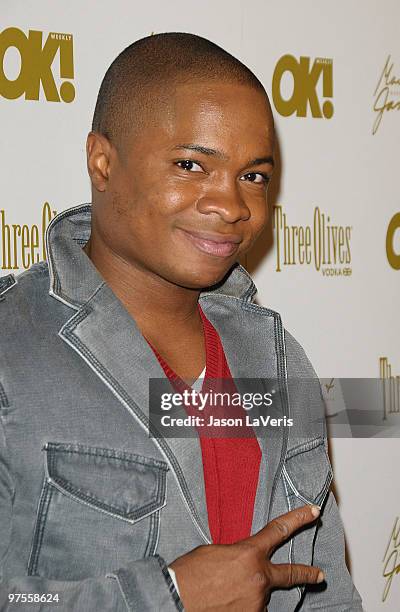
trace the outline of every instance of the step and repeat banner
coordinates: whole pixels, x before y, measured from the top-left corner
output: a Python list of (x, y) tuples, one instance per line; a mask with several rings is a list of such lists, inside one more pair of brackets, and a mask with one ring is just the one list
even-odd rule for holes
[(144, 3), (134, 0), (95, 1), (3, 0), (0, 9), (0, 92), (2, 188), (0, 206), (0, 275), (18, 274), (45, 257), (43, 234), (56, 212), (90, 200), (90, 185), (86, 169), (85, 146), (100, 82), (111, 61), (125, 47), (138, 38), (163, 31), (187, 31), (207, 37), (235, 55), (253, 70), (268, 91), (276, 122), (278, 167), (270, 192), (271, 223), (244, 262), (258, 286), (258, 302), (280, 312), (286, 327), (303, 345), (322, 381), (329, 423), (346, 405), (345, 378), (378, 379), (382, 384), (382, 395), (376, 398), (376, 410), (384, 427), (363, 437), (348, 435), (333, 437), (330, 444), (336, 479), (336, 492), (345, 526), (349, 566), (368, 612), (397, 612), (400, 608), (400, 489), (398, 483), (400, 444), (395, 425), (400, 425), (400, 186), (400, 5), (398, 0), (352, 0), (336, 3), (308, 0), (229, 0), (177, 1)]

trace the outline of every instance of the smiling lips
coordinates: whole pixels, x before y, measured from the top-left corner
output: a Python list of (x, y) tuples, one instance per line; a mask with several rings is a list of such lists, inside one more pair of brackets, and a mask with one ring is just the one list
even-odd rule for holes
[(238, 248), (242, 240), (239, 236), (232, 234), (226, 234), (181, 230), (183, 233), (191, 242), (196, 248), (203, 252), (220, 257), (227, 257), (232, 255)]

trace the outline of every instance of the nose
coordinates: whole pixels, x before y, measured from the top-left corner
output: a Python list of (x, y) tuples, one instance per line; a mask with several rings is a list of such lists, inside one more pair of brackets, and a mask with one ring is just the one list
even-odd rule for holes
[(203, 214), (217, 213), (225, 223), (233, 223), (240, 220), (248, 220), (251, 215), (250, 210), (243, 198), (239, 187), (235, 181), (231, 183), (226, 184), (207, 190), (197, 201), (197, 210)]

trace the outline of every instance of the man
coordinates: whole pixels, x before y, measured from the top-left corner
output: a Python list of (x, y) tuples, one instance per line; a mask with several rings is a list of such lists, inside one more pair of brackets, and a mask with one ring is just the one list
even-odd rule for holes
[(46, 232), (47, 259), (14, 279), (11, 275), (2, 281), (0, 370), (2, 418), (0, 498), (2, 580), (0, 591), (1, 610), (15, 609), (15, 593), (48, 598), (50, 609), (89, 611), (259, 610), (361, 610), (361, 603), (345, 565), (342, 526), (330, 487), (331, 469), (327, 456), (324, 424), (304, 441), (291, 437), (288, 430), (278, 436), (209, 441), (201, 437), (149, 437), (149, 379), (163, 378), (184, 383), (205, 373), (205, 377), (277, 379), (284, 406), (307, 427), (308, 404), (321, 402), (317, 393), (288, 404), (287, 378), (315, 376), (299, 344), (283, 330), (279, 315), (254, 303), (255, 285), (236, 259), (250, 248), (267, 222), (267, 187), (273, 168), (274, 125), (267, 96), (260, 82), (243, 64), (209, 41), (190, 34), (170, 33), (144, 38), (124, 50), (108, 69), (101, 87), (87, 144), (88, 169), (92, 184), (92, 204), (67, 209), (55, 218)]

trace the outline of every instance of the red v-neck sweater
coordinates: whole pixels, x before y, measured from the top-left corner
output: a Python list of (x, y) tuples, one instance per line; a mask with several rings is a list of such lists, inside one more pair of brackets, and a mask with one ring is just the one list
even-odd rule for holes
[[(201, 447), (209, 527), (213, 543), (218, 544), (229, 544), (250, 536), (261, 460), (261, 451), (255, 435), (247, 432), (246, 437), (212, 438), (199, 434)], [(205, 378), (219, 378), (232, 379), (219, 334), (205, 316), (199, 304), (198, 306), (203, 324), (206, 349), (206, 371)], [(149, 341), (148, 341), (171, 383), (178, 383), (178, 387), (189, 388), (170, 367)]]

